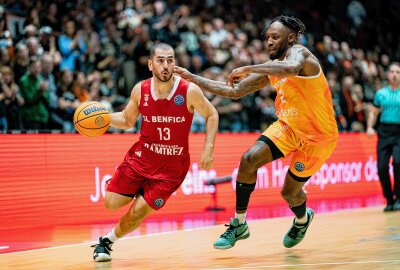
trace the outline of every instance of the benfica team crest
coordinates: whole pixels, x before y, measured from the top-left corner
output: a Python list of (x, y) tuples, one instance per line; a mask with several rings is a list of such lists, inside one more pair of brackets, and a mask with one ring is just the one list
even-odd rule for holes
[(149, 99), (149, 94), (144, 94), (144, 101), (143, 106), (148, 106), (148, 103), (147, 103)]

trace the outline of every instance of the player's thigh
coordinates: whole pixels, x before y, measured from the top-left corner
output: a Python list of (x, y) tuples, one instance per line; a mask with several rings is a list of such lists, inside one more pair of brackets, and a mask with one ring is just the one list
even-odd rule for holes
[(108, 209), (117, 209), (131, 202), (133, 198), (125, 195), (119, 194), (114, 192), (106, 191), (105, 198), (105, 203)]
[(107, 187), (107, 191), (119, 194), (123, 196), (131, 197), (131, 198), (135, 197), (138, 193), (147, 179), (139, 173), (127, 162), (123, 161), (117, 168), (113, 176), (109, 182)]
[(301, 147), (294, 152), (289, 169), (292, 174), (297, 178), (309, 178), (318, 171), (319, 171), (323, 164), (329, 159), (333, 152), (336, 146), (336, 142), (329, 143), (315, 145), (311, 145), (304, 142)]
[[(265, 142), (269, 145), (269, 146), (273, 155), (273, 160), (280, 157), (284, 157), (288, 155), (297, 149), (301, 146), (301, 141), (296, 135), (290, 127), (281, 121), (278, 120), (271, 125), (261, 134), (269, 140)], [(278, 151), (282, 154), (281, 155), (277, 154), (273, 154)], [(273, 148), (279, 149), (277, 150)]]

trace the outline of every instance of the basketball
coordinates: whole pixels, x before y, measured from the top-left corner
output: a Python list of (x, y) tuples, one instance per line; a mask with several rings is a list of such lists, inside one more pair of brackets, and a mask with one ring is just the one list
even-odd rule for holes
[(91, 101), (89, 102), (85, 102), (78, 106), (74, 114), (73, 120), (76, 130), (82, 135), (89, 137), (95, 137), (99, 136), (103, 134), (108, 130), (110, 123), (110, 114), (107, 108), (102, 104), (98, 102)]

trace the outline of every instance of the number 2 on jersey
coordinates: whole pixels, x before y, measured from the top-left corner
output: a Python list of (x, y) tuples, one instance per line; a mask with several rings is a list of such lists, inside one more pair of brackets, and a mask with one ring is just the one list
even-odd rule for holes
[(158, 127), (157, 129), (159, 132), (160, 140), (170, 140), (170, 129), (166, 127), (164, 128), (162, 128)]

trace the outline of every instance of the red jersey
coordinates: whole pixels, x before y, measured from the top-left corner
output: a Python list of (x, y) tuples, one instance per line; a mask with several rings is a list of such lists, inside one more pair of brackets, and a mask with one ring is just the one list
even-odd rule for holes
[(175, 77), (175, 83), (171, 92), (166, 99), (158, 99), (155, 93), (153, 78), (146, 80), (141, 83), (141, 99), (139, 109), (142, 116), (141, 131), (141, 135), (139, 141), (134, 144), (127, 154), (128, 161), (141, 175), (152, 178), (165, 179), (178, 178), (186, 175), (190, 162), (188, 139), (193, 117), (193, 113), (189, 112), (187, 105), (187, 91), (190, 83), (180, 77)]

